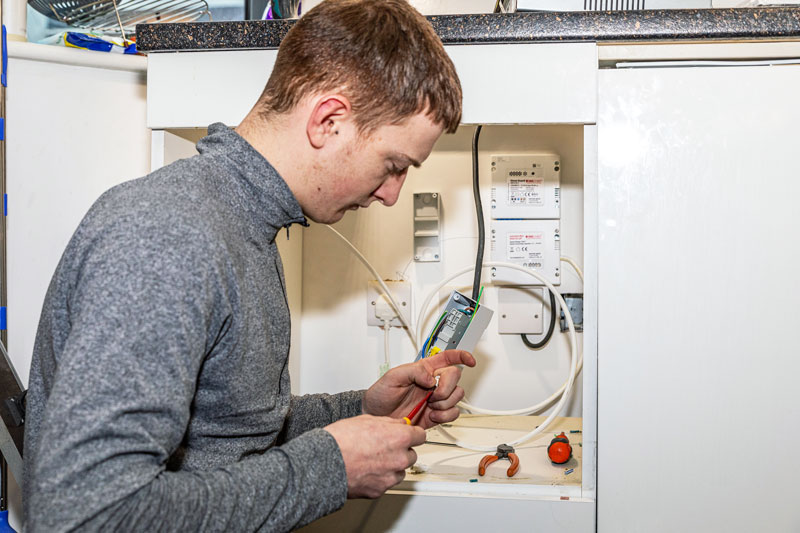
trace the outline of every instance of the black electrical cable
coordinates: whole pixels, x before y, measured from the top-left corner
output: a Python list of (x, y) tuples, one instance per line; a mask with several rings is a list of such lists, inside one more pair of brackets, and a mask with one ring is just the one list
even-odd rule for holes
[(477, 301), (479, 295), (481, 282), (481, 273), (484, 253), (485, 235), (485, 230), (480, 191), (478, 163), (478, 144), (482, 126), (478, 125), (474, 133), (472, 147), (473, 192), (477, 215), (478, 229), (478, 243), (472, 295), (472, 300)]
[(544, 338), (540, 342), (536, 343), (531, 342), (527, 337), (526, 334), (521, 334), (522, 341), (528, 348), (535, 349), (539, 349), (545, 346), (551, 338), (554, 332), (556, 311), (555, 300), (553, 292), (548, 290), (550, 302), (550, 321), (549, 328)]

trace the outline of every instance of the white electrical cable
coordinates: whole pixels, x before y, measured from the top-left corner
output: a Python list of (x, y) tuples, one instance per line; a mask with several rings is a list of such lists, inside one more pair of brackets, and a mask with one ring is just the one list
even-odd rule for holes
[[(499, 267), (508, 268), (526, 273), (541, 281), (554, 295), (565, 314), (569, 330), (571, 346), (571, 360), (569, 377), (564, 386), (560, 389), (561, 399), (555, 407), (552, 413), (537, 428), (513, 442), (507, 443), (512, 446), (526, 441), (543, 432), (549, 425), (562, 411), (570, 394), (578, 370), (577, 339), (573, 319), (563, 298), (551, 283), (538, 273), (532, 270), (512, 263), (491, 261), (483, 263), (483, 267)], [(539, 410), (558, 394), (558, 392), (542, 403), (524, 409), (500, 411), (484, 409), (460, 402), (458, 406), (477, 413), (501, 416), (526, 415)], [(417, 323), (419, 329), (417, 334), (420, 339), (425, 313), (431, 301), (441, 288), (459, 276), (474, 270), (473, 266), (469, 266), (458, 271), (438, 284), (429, 294), (421, 308)], [(495, 451), (497, 446), (486, 446), (476, 445), (458, 440), (443, 428), (439, 426), (438, 431), (459, 447), (479, 451)], [(574, 261), (570, 265), (577, 267)]]
[(571, 265), (578, 275), (582, 284), (584, 281), (584, 277), (583, 273), (581, 269), (575, 260), (567, 256), (562, 256), (561, 261), (565, 262)]
[(377, 281), (407, 332), (411, 341), (415, 351), (419, 351), (419, 346), (409, 322), (401, 311), (401, 307), (390, 290), (376, 270), (356, 247), (345, 237), (339, 232), (331, 226), (325, 225), (328, 229), (340, 238), (349, 248), (369, 271)]
[[(547, 398), (539, 403), (524, 410), (527, 412), (514, 413), (520, 415), (526, 415), (541, 411), (552, 404), (555, 400), (561, 396), (566, 388), (568, 380), (562, 384), (560, 388)], [(512, 411), (495, 411), (476, 407), (463, 400), (460, 405), (467, 410), (481, 414), (500, 415), (498, 416), (511, 415)], [(561, 260), (569, 264), (574, 268), (582, 283), (584, 282), (583, 272), (574, 260), (566, 256), (562, 256)], [(577, 366), (575, 372), (575, 378), (581, 372), (583, 364), (583, 355), (582, 351), (579, 355)]]
[(389, 342), (390, 322), (385, 320), (383, 325), (384, 333), (384, 354), (385, 356), (384, 361), (387, 369), (391, 367), (390, 361), (389, 346)]
[[(510, 443), (512, 446), (526, 441), (543, 432), (556, 416), (560, 414), (570, 394), (574, 380), (583, 364), (582, 353), (578, 363), (577, 348), (577, 341), (573, 319), (563, 298), (553, 285), (536, 272), (512, 263), (498, 262), (485, 262), (483, 266), (511, 268), (531, 275), (546, 285), (553, 293), (564, 311), (569, 329), (571, 348), (571, 362), (569, 378), (561, 388), (547, 399), (534, 406), (517, 410), (499, 411), (482, 409), (460, 401), (458, 405), (464, 409), (478, 413), (502, 416), (531, 414), (550, 404), (555, 398), (561, 395), (561, 399), (553, 411), (540, 426), (519, 439)], [(354, 245), (340, 233), (330, 226), (326, 226), (344, 242), (376, 279), (404, 326), (416, 351), (421, 342), (424, 315), (432, 299), (444, 285), (461, 275), (475, 270), (472, 266), (463, 268), (450, 277), (444, 280), (431, 291), (421, 308), (417, 323), (418, 329), (414, 336), (408, 321), (401, 311), (399, 305), (391, 292), (375, 269)], [(478, 446), (457, 440), (443, 428), (439, 427), (441, 433), (459, 447), (480, 451), (494, 451), (496, 447)], [(560, 259), (574, 267), (583, 282), (583, 273), (575, 261), (565, 256)], [(385, 356), (388, 361), (388, 329), (385, 338)]]

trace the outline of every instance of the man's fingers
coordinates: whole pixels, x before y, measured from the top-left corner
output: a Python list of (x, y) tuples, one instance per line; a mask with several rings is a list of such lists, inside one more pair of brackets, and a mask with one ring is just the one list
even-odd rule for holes
[(428, 415), (431, 421), (435, 424), (440, 424), (452, 422), (458, 418), (460, 413), (459, 409), (457, 407), (453, 407), (446, 410), (430, 410)]
[(444, 399), (451, 395), (457, 385), (461, 375), (461, 369), (458, 367), (448, 367), (438, 372), (440, 377), (438, 386), (429, 403)]
[(436, 385), (436, 381), (431, 370), (424, 364), (417, 364), (410, 364), (408, 377), (409, 382), (417, 385), (423, 388), (431, 388)]
[(407, 450), (407, 464), (406, 468), (409, 468), (415, 464), (417, 460), (418, 456), (416, 452), (412, 449)]
[(447, 410), (453, 407), (465, 397), (465, 393), (462, 387), (455, 387), (451, 393), (439, 400), (434, 402), (430, 402), (428, 405), (431, 409), (438, 410)]
[[(432, 388), (436, 383), (434, 376), (434, 372), (440, 369), (462, 364), (472, 367), (476, 364), (474, 357), (468, 352), (461, 350), (447, 350), (407, 366), (407, 371), (397, 375), (402, 376), (408, 379), (408, 383), (412, 383), (424, 388)], [(407, 365), (402, 365), (394, 370), (399, 370)], [(438, 373), (444, 375), (443, 371)], [(442, 386), (441, 381), (438, 385)]]
[(462, 350), (447, 350), (422, 360), (427, 367), (429, 371), (433, 372), (435, 370), (449, 366), (463, 364), (470, 367), (474, 367), (477, 364), (474, 358), (469, 352)]
[(422, 444), (426, 441), (426, 433), (424, 429), (418, 426), (409, 426), (410, 429), (413, 430), (411, 437), (411, 442), (410, 447), (418, 446)]

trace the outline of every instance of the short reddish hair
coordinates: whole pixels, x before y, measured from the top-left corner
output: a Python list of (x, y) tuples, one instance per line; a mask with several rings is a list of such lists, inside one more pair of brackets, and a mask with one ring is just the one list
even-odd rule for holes
[(429, 22), (404, 0), (326, 0), (303, 16), (291, 29), (282, 41), (274, 68), (259, 101), (264, 118), (293, 109), (305, 95), (340, 89), (351, 102), (355, 123), (362, 133), (369, 133), (381, 125), (398, 123), (415, 114), (424, 112), (450, 134), (456, 130), (461, 118), (462, 91), (454, 66)]

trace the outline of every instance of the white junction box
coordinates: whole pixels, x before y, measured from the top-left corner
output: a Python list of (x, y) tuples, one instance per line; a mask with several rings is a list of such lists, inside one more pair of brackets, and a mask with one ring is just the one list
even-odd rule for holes
[(514, 287), (499, 287), (498, 292), (498, 316), (497, 325), (499, 334), (544, 334), (544, 305), (545, 291), (539, 287), (512, 286)]
[(561, 164), (559, 156), (555, 154), (527, 154), (525, 155), (493, 155), (491, 159), (492, 186), (491, 193), (491, 216), (495, 219), (521, 218), (526, 219), (560, 219), (560, 176)]
[[(378, 312), (383, 305), (392, 308), (377, 281), (371, 279), (368, 284), (366, 301), (367, 311), (367, 326), (382, 326), (383, 322), (378, 316)], [(410, 283), (404, 281), (384, 280), (385, 283), (392, 292), (400, 306), (400, 311), (408, 318), (411, 314), (411, 300), (412, 292)], [(393, 318), (390, 322), (390, 326), (397, 327), (403, 327), (402, 323), (393, 310), (390, 313)]]
[[(491, 261), (509, 262), (534, 270), (554, 285), (560, 285), (560, 220), (493, 220), (491, 232)], [(514, 269), (499, 267), (491, 267), (492, 282), (515, 285), (544, 285), (539, 280), (528, 274)]]

